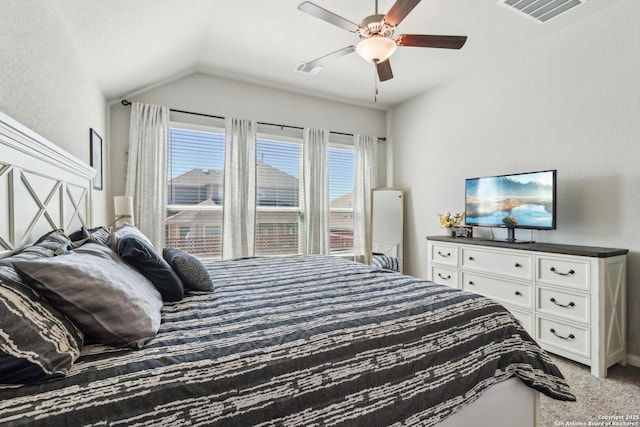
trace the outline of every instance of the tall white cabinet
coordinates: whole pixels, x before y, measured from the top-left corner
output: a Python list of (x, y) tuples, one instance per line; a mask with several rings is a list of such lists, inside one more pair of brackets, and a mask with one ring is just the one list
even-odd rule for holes
[(442, 236), (431, 236), (427, 238), (428, 252), (428, 280), (481, 294), (496, 300), (508, 308), (543, 348), (548, 351), (590, 366), (592, 375), (606, 377), (608, 367), (618, 362), (626, 364), (626, 249), (620, 249), (537, 243), (519, 244)]

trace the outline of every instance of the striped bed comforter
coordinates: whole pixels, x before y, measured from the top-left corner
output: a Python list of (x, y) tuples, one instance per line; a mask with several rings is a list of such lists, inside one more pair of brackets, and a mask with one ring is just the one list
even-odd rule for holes
[(378, 253), (372, 253), (372, 260), (371, 265), (379, 269), (383, 269), (400, 272), (400, 262), (399, 258), (392, 256), (382, 254)]
[(0, 425), (72, 426), (77, 425), (157, 426), (344, 425), (380, 426), (387, 425), (433, 425), (478, 398), (485, 389), (514, 375), (522, 379), (526, 384), (556, 399), (571, 400), (575, 399), (557, 368), (510, 314), (498, 304), (478, 295), (332, 257), (312, 256), (219, 261), (207, 264), (215, 286), (214, 293), (193, 295), (163, 308), (161, 328), (157, 337), (140, 350), (118, 349), (102, 346), (87, 346), (66, 378), (39, 385), (0, 389)]

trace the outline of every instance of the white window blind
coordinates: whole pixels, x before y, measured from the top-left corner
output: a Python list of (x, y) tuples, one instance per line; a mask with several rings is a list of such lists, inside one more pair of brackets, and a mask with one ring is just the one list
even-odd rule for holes
[(301, 221), (302, 203), (300, 182), (302, 163), (302, 145), (298, 142), (291, 142), (258, 136), (256, 149), (257, 161), (257, 193), (256, 255), (260, 256), (300, 254), (302, 225)]
[[(201, 258), (221, 259), (223, 193), (225, 138), (223, 129), (195, 130), (186, 125), (171, 127), (169, 133), (168, 160), (168, 181), (166, 211), (166, 245), (184, 250)], [(302, 184), (302, 142), (300, 138), (258, 135), (256, 150), (257, 159), (256, 256), (269, 256), (298, 254), (302, 252), (304, 234)], [(350, 253), (353, 249), (353, 191), (354, 155), (352, 147), (333, 144), (328, 150), (331, 254)]]
[(224, 146), (225, 140), (223, 131), (219, 132), (200, 131), (171, 127), (169, 131), (168, 156), (168, 178), (166, 220), (166, 246), (178, 248), (201, 257), (219, 259), (221, 254), (223, 186), (224, 170)]
[(329, 184), (330, 236), (330, 245), (331, 253), (336, 254), (353, 252), (353, 191), (354, 169), (354, 152), (352, 147), (345, 148), (329, 147), (328, 152)]

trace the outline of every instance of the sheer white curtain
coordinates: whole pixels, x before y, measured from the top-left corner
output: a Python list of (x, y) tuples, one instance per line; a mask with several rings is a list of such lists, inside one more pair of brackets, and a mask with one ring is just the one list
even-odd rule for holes
[(370, 250), (371, 246), (370, 224), (371, 218), (371, 189), (376, 186), (377, 152), (377, 139), (371, 136), (365, 135), (354, 135), (354, 142), (355, 168), (354, 191), (354, 253), (356, 261), (370, 264), (371, 260)]
[(223, 259), (230, 259), (255, 255), (256, 193), (256, 122), (242, 119), (227, 118), (225, 124), (225, 153), (223, 211), (223, 246), (222, 251)]
[(169, 118), (170, 112), (169, 107), (134, 102), (131, 107), (131, 113), (128, 160), (126, 187), (125, 195), (133, 197), (134, 213), (138, 227), (151, 241), (155, 247), (160, 248), (164, 247), (165, 241), (165, 209), (167, 177), (167, 153)]
[(328, 166), (327, 151), (329, 132), (324, 130), (306, 128), (304, 132), (303, 159), (303, 175), (305, 202), (305, 222), (306, 254), (329, 254), (330, 249), (329, 226)]

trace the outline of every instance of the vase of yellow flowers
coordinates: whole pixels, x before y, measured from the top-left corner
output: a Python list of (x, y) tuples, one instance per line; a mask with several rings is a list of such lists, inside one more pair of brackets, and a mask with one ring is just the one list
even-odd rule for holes
[(443, 228), (447, 228), (459, 226), (461, 225), (464, 218), (464, 213), (460, 212), (453, 214), (450, 212), (445, 213), (447, 214), (438, 213), (439, 217), (440, 225)]
[(453, 214), (450, 212), (444, 213), (438, 213), (440, 223), (440, 227), (449, 229), (452, 236), (457, 237), (471, 237), (472, 229), (471, 227), (462, 226), (463, 221), (465, 216), (464, 212), (460, 212)]

